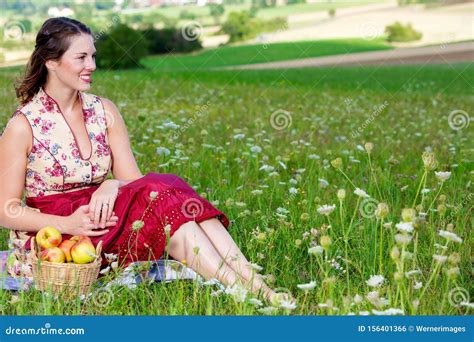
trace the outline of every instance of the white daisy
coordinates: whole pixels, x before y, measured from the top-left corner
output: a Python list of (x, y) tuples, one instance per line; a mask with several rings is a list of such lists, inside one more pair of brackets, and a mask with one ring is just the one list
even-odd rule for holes
[(434, 260), (441, 264), (445, 262), (446, 262), (446, 261), (448, 257), (443, 255), (434, 254), (433, 257)]
[(438, 172), (435, 172), (435, 176), (442, 182), (443, 182), (450, 178), (451, 172), (447, 171), (444, 172), (442, 171)]
[(459, 236), (452, 232), (444, 230), (440, 230), (439, 233), (439, 235), (443, 237), (449, 241), (458, 242), (456, 243), (461, 243), (464, 241)]
[(366, 281), (367, 285), (371, 287), (379, 287), (384, 282), (385, 278), (381, 275), (374, 275), (370, 277), (369, 280)]
[(300, 289), (305, 290), (303, 291), (311, 290), (316, 286), (316, 282), (314, 281), (309, 282), (311, 283), (303, 284), (299, 284), (296, 286)]
[(323, 205), (317, 208), (317, 212), (322, 215), (328, 215), (332, 213), (335, 210), (336, 206), (334, 205)]
[(323, 247), (318, 245), (319, 246), (312, 247), (308, 249), (308, 253), (314, 255), (319, 255), (323, 253), (324, 252), (324, 248)]
[(355, 194), (360, 197), (366, 198), (370, 198), (370, 196), (363, 190), (359, 188), (356, 188), (354, 192), (354, 194)]
[(400, 222), (395, 225), (396, 227), (399, 231), (409, 233), (413, 231), (414, 230), (413, 223), (411, 222)]

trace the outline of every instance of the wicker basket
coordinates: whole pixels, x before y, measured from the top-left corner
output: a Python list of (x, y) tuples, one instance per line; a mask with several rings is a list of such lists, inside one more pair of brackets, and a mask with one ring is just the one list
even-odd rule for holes
[(102, 260), (101, 257), (102, 241), (99, 242), (96, 248), (97, 258), (89, 264), (61, 263), (43, 261), (40, 260), (40, 249), (33, 236), (31, 241), (32, 259), (32, 268), (35, 287), (39, 290), (44, 291), (67, 298), (72, 298), (70, 296), (87, 295), (93, 282), (97, 280)]

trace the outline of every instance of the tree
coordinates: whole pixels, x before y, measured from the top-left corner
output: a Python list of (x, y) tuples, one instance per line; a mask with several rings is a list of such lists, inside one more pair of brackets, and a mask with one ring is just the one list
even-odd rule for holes
[(225, 10), (224, 6), (221, 4), (210, 4), (209, 7), (210, 11), (210, 15), (213, 17), (216, 24), (217, 26), (220, 22), (220, 17), (224, 14)]

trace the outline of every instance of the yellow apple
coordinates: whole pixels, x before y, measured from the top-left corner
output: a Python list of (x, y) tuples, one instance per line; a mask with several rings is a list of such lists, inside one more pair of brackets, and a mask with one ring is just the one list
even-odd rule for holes
[(42, 228), (37, 232), (36, 236), (36, 240), (41, 249), (44, 250), (49, 248), (56, 247), (60, 244), (62, 240), (62, 235), (56, 228), (49, 226), (46, 227)]
[(43, 261), (53, 262), (60, 263), (64, 263), (66, 259), (65, 255), (61, 249), (57, 247), (52, 247), (42, 251), (40, 259)]
[(77, 236), (79, 237), (74, 236), (71, 240), (75, 239), (74, 240), (78, 239), (76, 243), (71, 247), (71, 254), (73, 262), (77, 264), (86, 264), (92, 262), (96, 257), (96, 250), (92, 242), (89, 237), (85, 236)]

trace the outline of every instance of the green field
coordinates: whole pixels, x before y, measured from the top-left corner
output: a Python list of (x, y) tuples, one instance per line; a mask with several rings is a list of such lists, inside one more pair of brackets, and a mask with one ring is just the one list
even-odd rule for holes
[[(179, 64), (168, 62), (152, 70), (98, 72), (91, 92), (109, 98), (117, 104), (126, 121), (137, 160), (142, 172), (175, 173), (186, 180), (234, 221), (229, 231), (250, 261), (261, 266), (272, 287), (288, 290), (297, 298), (295, 310), (275, 309), (275, 314), (377, 314), (390, 308), (401, 310), (405, 315), (472, 314), (472, 310), (456, 301), (457, 290), (468, 296), (472, 289), (470, 256), (472, 218), (473, 136), (469, 121), (462, 121), (463, 113), (473, 113), (472, 64), (332, 68), (262, 71), (204, 71), (202, 66), (211, 67), (202, 56), (181, 57), (189, 71), (181, 71)], [(167, 285), (151, 284), (134, 289), (116, 288), (108, 294), (112, 300), (106, 305), (97, 305), (97, 300), (66, 302), (43, 296), (36, 290), (12, 298), (12, 293), (0, 291), (0, 313), (6, 315), (49, 314), (106, 315), (261, 315), (260, 308), (247, 301), (242, 303), (225, 294), (210, 295), (217, 288), (201, 287), (191, 282), (175, 282)], [(0, 117), (2, 129), (16, 106), (12, 82), (19, 74), (14, 68), (0, 71), (2, 111)], [(436, 171), (451, 171), (451, 177), (442, 184), (431, 170), (425, 170), (421, 156), (427, 150), (435, 152), (437, 162)], [(411, 233), (399, 233), (395, 225), (402, 221), (403, 208), (417, 208), (414, 220), (415, 230)], [(320, 255), (310, 255), (308, 249), (321, 243), (328, 235), (333, 243)], [(462, 243), (448, 241), (438, 233), (450, 229), (462, 239)], [(367, 282), (372, 275), (382, 275), (385, 279), (379, 287), (371, 287)], [(318, 208), (324, 204), (337, 206), (328, 217), (318, 213)], [(7, 229), (2, 229), (0, 237), (0, 249), (7, 249)], [(381, 201), (390, 209), (385, 217), (375, 210)], [(317, 285), (305, 293), (297, 285), (313, 281)], [(235, 53), (231, 63), (215, 61), (216, 65), (229, 65), (244, 58)], [(354, 193), (357, 186), (372, 197), (363, 199)], [(330, 163), (340, 157), (343, 165), (339, 171)], [(169, 155), (155, 153), (158, 147), (169, 148)], [(346, 198), (338, 200), (338, 189), (346, 189)], [(409, 243), (402, 245), (400, 235), (413, 237)], [(171, 121), (181, 127), (174, 129), (164, 124)], [(453, 113), (462, 113), (453, 122)]]
[(153, 70), (170, 71), (193, 71), (221, 67), (237, 65), (270, 62), (295, 59), (325, 56), (359, 52), (392, 49), (392, 47), (379, 40), (370, 41), (362, 39), (339, 39), (335, 40), (305, 41), (286, 43), (264, 44), (233, 46), (226, 46), (213, 49), (207, 49), (192, 55), (181, 55), (173, 54), (161, 56), (152, 56), (145, 58), (142, 62), (148, 68)]

